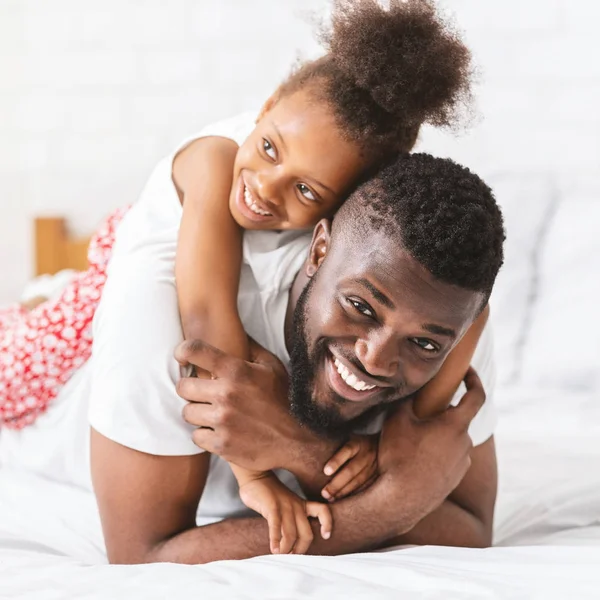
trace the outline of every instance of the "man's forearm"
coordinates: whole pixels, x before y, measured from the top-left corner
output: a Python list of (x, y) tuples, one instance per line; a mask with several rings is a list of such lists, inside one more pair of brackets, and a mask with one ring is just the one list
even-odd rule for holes
[[(327, 541), (320, 537), (318, 523), (313, 523), (314, 539), (308, 554), (319, 555), (337, 555), (377, 549), (386, 546), (405, 544), (426, 545), (442, 545), (472, 547), (485, 547), (491, 545), (491, 531), (476, 516), (449, 500), (413, 527), (411, 521), (413, 511), (402, 507), (400, 502), (392, 494), (383, 499), (378, 494), (385, 492), (376, 485), (362, 494), (339, 502), (332, 506), (334, 521), (333, 536)], [(174, 562), (188, 564), (199, 564), (222, 560), (243, 559), (269, 554), (268, 529), (266, 519), (258, 518), (228, 519), (208, 526), (198, 527), (175, 536), (151, 550), (140, 562)]]
[(451, 500), (446, 500), (440, 507), (425, 517), (409, 531), (402, 535), (389, 540), (389, 545), (423, 545), (454, 546), (472, 548), (484, 548), (492, 545), (492, 528), (491, 524), (484, 523), (481, 519), (464, 508), (458, 505)]
[[(322, 540), (317, 522), (312, 523), (315, 537), (308, 553), (319, 555), (336, 555), (362, 551), (378, 548), (397, 538), (412, 527), (416, 521), (416, 510), (408, 504), (400, 501), (398, 492), (385, 479), (381, 479), (366, 491), (353, 497), (338, 502), (332, 505), (334, 524), (332, 537), (328, 540)], [(139, 562), (172, 562), (196, 564), (220, 560), (240, 559), (269, 554), (269, 543), (267, 521), (261, 518), (228, 519), (218, 523), (192, 529), (177, 535), (151, 549)]]

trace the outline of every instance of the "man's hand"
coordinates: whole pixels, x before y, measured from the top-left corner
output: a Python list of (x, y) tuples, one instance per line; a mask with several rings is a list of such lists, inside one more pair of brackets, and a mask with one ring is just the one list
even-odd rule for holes
[(381, 435), (378, 458), (380, 474), (403, 488), (407, 500), (424, 517), (439, 507), (463, 479), (471, 464), (472, 443), (468, 433), (469, 425), (485, 401), (485, 392), (475, 371), (471, 367), (464, 378), (467, 390), (458, 407), (451, 407), (441, 414), (426, 420), (420, 420), (414, 414), (411, 402), (406, 402), (387, 418)]
[[(288, 395), (289, 380), (285, 368), (277, 358), (254, 342), (251, 345), (251, 363), (226, 354), (199, 340), (185, 342), (178, 347), (175, 354), (176, 358), (183, 366), (192, 365), (211, 373), (212, 379), (183, 378), (178, 382), (177, 393), (190, 403), (184, 408), (183, 417), (187, 422), (198, 428), (193, 435), (194, 442), (202, 448), (244, 468), (261, 471), (268, 471), (278, 468), (285, 468), (294, 472), (294, 465), (306, 458), (306, 447), (318, 441), (318, 437), (299, 425), (289, 412)], [(321, 470), (322, 464), (315, 467)]]

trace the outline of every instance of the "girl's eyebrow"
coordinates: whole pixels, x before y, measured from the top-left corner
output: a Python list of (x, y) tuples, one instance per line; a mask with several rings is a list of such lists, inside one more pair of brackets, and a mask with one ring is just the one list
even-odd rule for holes
[(285, 141), (282, 135), (274, 121), (271, 121), (272, 126), (276, 133), (283, 150), (287, 152), (287, 146)]
[[(279, 143), (285, 152), (287, 153), (287, 146), (285, 141), (279, 129), (274, 121), (271, 121), (271, 124), (278, 138)], [(314, 179), (309, 177), (305, 177), (306, 180), (310, 182), (314, 185), (322, 188), (331, 194), (331, 195), (336, 196), (336, 193), (332, 189), (318, 181)]]

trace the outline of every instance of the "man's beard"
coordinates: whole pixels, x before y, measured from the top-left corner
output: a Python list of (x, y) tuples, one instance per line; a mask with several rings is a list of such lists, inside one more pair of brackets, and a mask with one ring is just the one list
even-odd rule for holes
[[(299, 298), (294, 312), (292, 341), (290, 353), (290, 384), (289, 399), (291, 412), (299, 422), (308, 427), (318, 434), (336, 439), (345, 437), (371, 420), (382, 408), (376, 407), (351, 420), (345, 420), (335, 406), (319, 406), (317, 400), (312, 397), (316, 369), (320, 364), (324, 364), (327, 353), (327, 340), (322, 338), (318, 341), (313, 352), (309, 356), (307, 341), (306, 327), (308, 302), (318, 274), (318, 271), (306, 285)], [(340, 406), (349, 401), (337, 395), (333, 395)]]

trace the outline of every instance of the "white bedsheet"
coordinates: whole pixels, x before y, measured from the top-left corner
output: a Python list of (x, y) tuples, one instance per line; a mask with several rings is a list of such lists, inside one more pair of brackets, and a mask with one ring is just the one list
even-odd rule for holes
[(499, 396), (501, 418), (497, 439), (500, 467), (500, 487), (496, 525), (496, 548), (485, 550), (427, 547), (342, 557), (262, 557), (250, 561), (224, 562), (204, 566), (156, 565), (117, 567), (106, 565), (96, 507), (92, 495), (80, 488), (62, 485), (34, 474), (0, 469), (0, 598), (171, 598), (192, 596), (200, 598), (414, 598), (600, 598), (600, 403), (594, 394), (505, 389)]

